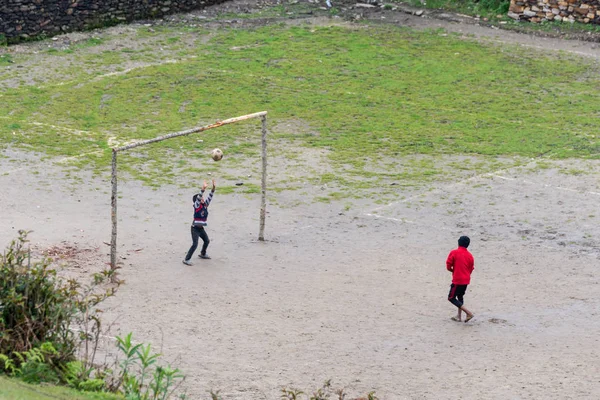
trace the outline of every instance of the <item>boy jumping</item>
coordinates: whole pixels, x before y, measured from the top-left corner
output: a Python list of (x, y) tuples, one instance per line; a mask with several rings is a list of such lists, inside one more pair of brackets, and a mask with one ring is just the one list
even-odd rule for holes
[(471, 320), (475, 316), (469, 310), (464, 307), (463, 297), (470, 282), (470, 278), (471, 274), (474, 269), (474, 259), (472, 255), (467, 249), (470, 243), (469, 237), (465, 236), (461, 236), (458, 240), (458, 248), (451, 251), (448, 256), (446, 262), (446, 266), (448, 271), (452, 272), (452, 282), (448, 298), (449, 301), (458, 308), (458, 313), (456, 317), (452, 317), (451, 319), (458, 322), (462, 322), (462, 311), (466, 313), (465, 323)]
[(200, 237), (203, 241), (203, 245), (199, 257), (203, 259), (211, 259), (206, 253), (206, 251), (210, 241), (204, 228), (207, 224), (208, 211), (207, 209), (213, 197), (216, 188), (215, 181), (212, 179), (212, 188), (206, 199), (202, 198), (207, 187), (206, 180), (204, 183), (200, 192), (200, 193), (193, 195), (194, 218), (191, 227), (192, 244), (183, 262), (185, 265), (192, 265), (190, 260), (198, 245), (198, 238)]

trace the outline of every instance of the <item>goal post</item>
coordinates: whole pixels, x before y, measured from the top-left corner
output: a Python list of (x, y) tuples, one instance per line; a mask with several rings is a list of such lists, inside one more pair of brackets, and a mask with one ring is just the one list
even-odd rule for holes
[(260, 118), (262, 126), (261, 133), (261, 153), (262, 163), (261, 186), (261, 202), (259, 220), (259, 228), (258, 241), (264, 241), (264, 236), (266, 213), (266, 194), (267, 172), (267, 111), (264, 111), (219, 121), (212, 124), (172, 133), (154, 138), (133, 143), (119, 147), (112, 148), (111, 188), (111, 222), (112, 220), (110, 267), (114, 272), (117, 268), (117, 193), (118, 189), (117, 180), (117, 154), (134, 148), (177, 137), (184, 136), (200, 132), (230, 124), (254, 118)]

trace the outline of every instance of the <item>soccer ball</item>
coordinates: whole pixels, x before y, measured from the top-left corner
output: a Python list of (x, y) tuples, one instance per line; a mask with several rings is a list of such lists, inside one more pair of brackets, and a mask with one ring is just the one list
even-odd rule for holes
[(220, 161), (223, 157), (223, 153), (221, 149), (215, 148), (214, 150), (213, 148), (211, 155), (213, 160), (216, 161)]

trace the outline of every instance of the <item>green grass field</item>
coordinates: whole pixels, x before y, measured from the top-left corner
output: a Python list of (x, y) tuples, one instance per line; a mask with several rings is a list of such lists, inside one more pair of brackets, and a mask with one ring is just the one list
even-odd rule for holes
[[(481, 155), (487, 161), (462, 167), (478, 173), (495, 167), (499, 156), (563, 158), (570, 157), (598, 158), (600, 148), (595, 131), (600, 106), (598, 66), (591, 61), (560, 53), (550, 54), (508, 46), (486, 45), (440, 31), (419, 32), (387, 26), (326, 27), (275, 25), (243, 30), (221, 29), (213, 31), (207, 42), (185, 47), (177, 37), (207, 35), (203, 28), (159, 27), (150, 32), (140, 28), (139, 37), (155, 37), (157, 45), (174, 49), (181, 61), (135, 69), (121, 75), (97, 76), (88, 64), (92, 51), (102, 40), (75, 46), (68, 52), (53, 52), (46, 57), (71, 57), (71, 79), (7, 89), (0, 100), (7, 106), (0, 108), (0, 143), (62, 157), (93, 153), (74, 160), (70, 164), (88, 167), (105, 176), (109, 171), (111, 142), (121, 144), (257, 111), (268, 110), (270, 127), (290, 121), (304, 121), (313, 133), (270, 131), (272, 140), (297, 147), (325, 149), (335, 171), (316, 178), (337, 185), (343, 193), (380, 186), (393, 180), (416, 185), (447, 177), (447, 173), (436, 167), (435, 157), (448, 154)], [(146, 147), (121, 163), (122, 170), (153, 185), (175, 182), (176, 178), (199, 172), (185, 162), (214, 146), (224, 148), (227, 156), (241, 163), (259, 155), (258, 140), (245, 139), (259, 130), (259, 123), (247, 123), (220, 129), (204, 137), (203, 148), (195, 140), (177, 139)], [(146, 49), (93, 53), (95, 65), (112, 65), (117, 72), (124, 60), (139, 59), (152, 62), (152, 53)]]
[(117, 400), (122, 398), (114, 395), (95, 393), (84, 393), (65, 388), (46, 385), (31, 385), (15, 379), (9, 379), (0, 375), (0, 400), (46, 400), (50, 399), (71, 400)]

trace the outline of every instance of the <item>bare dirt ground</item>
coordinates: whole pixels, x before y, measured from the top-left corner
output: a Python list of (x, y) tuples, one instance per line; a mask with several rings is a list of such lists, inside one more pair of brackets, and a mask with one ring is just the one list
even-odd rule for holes
[[(135, 182), (122, 182), (119, 203), (119, 257), (125, 286), (105, 305), (106, 321), (114, 322), (110, 335), (133, 332), (136, 340), (151, 343), (187, 374), (186, 388), (192, 399), (206, 399), (208, 389), (220, 389), (224, 399), (277, 399), (282, 387), (318, 388), (326, 379), (356, 395), (375, 390), (380, 399), (594, 399), (600, 392), (600, 290), (598, 268), (600, 253), (597, 203), (600, 199), (599, 162), (574, 160), (546, 162), (543, 169), (535, 159), (526, 165), (480, 176), (464, 176), (457, 170), (456, 181), (405, 194), (406, 199), (379, 207), (371, 197), (357, 202), (347, 211), (346, 202), (307, 204), (298, 191), (269, 194), (266, 242), (257, 242), (259, 197), (215, 194), (209, 225), (211, 260), (195, 259), (192, 268), (180, 263), (189, 245), (190, 197), (196, 188), (163, 187), (156, 191)], [(109, 261), (107, 243), (110, 239), (110, 184), (80, 171), (81, 184), (65, 178), (62, 168), (51, 163), (38, 164), (36, 156), (8, 149), (0, 160), (0, 244), (7, 245), (19, 229), (30, 229), (33, 250), (68, 258), (71, 272), (84, 274)], [(469, 23), (429, 19), (396, 11), (394, 23), (419, 28), (438, 27), (465, 34), (465, 38), (567, 51), (596, 58), (600, 53), (589, 43), (519, 35)], [(469, 235), (477, 266), (465, 300), (477, 317), (467, 325), (449, 320), (455, 311), (445, 299), (451, 278), (443, 262), (461, 234)], [(191, 19), (235, 6), (251, 8), (252, 4), (236, 3), (172, 18)], [(285, 160), (272, 156), (269, 166), (272, 180)], [(9, 51), (31, 51), (48, 43), (18, 45)], [(103, 35), (118, 35), (126, 26), (102, 30)], [(69, 34), (77, 39), (92, 33)]]

